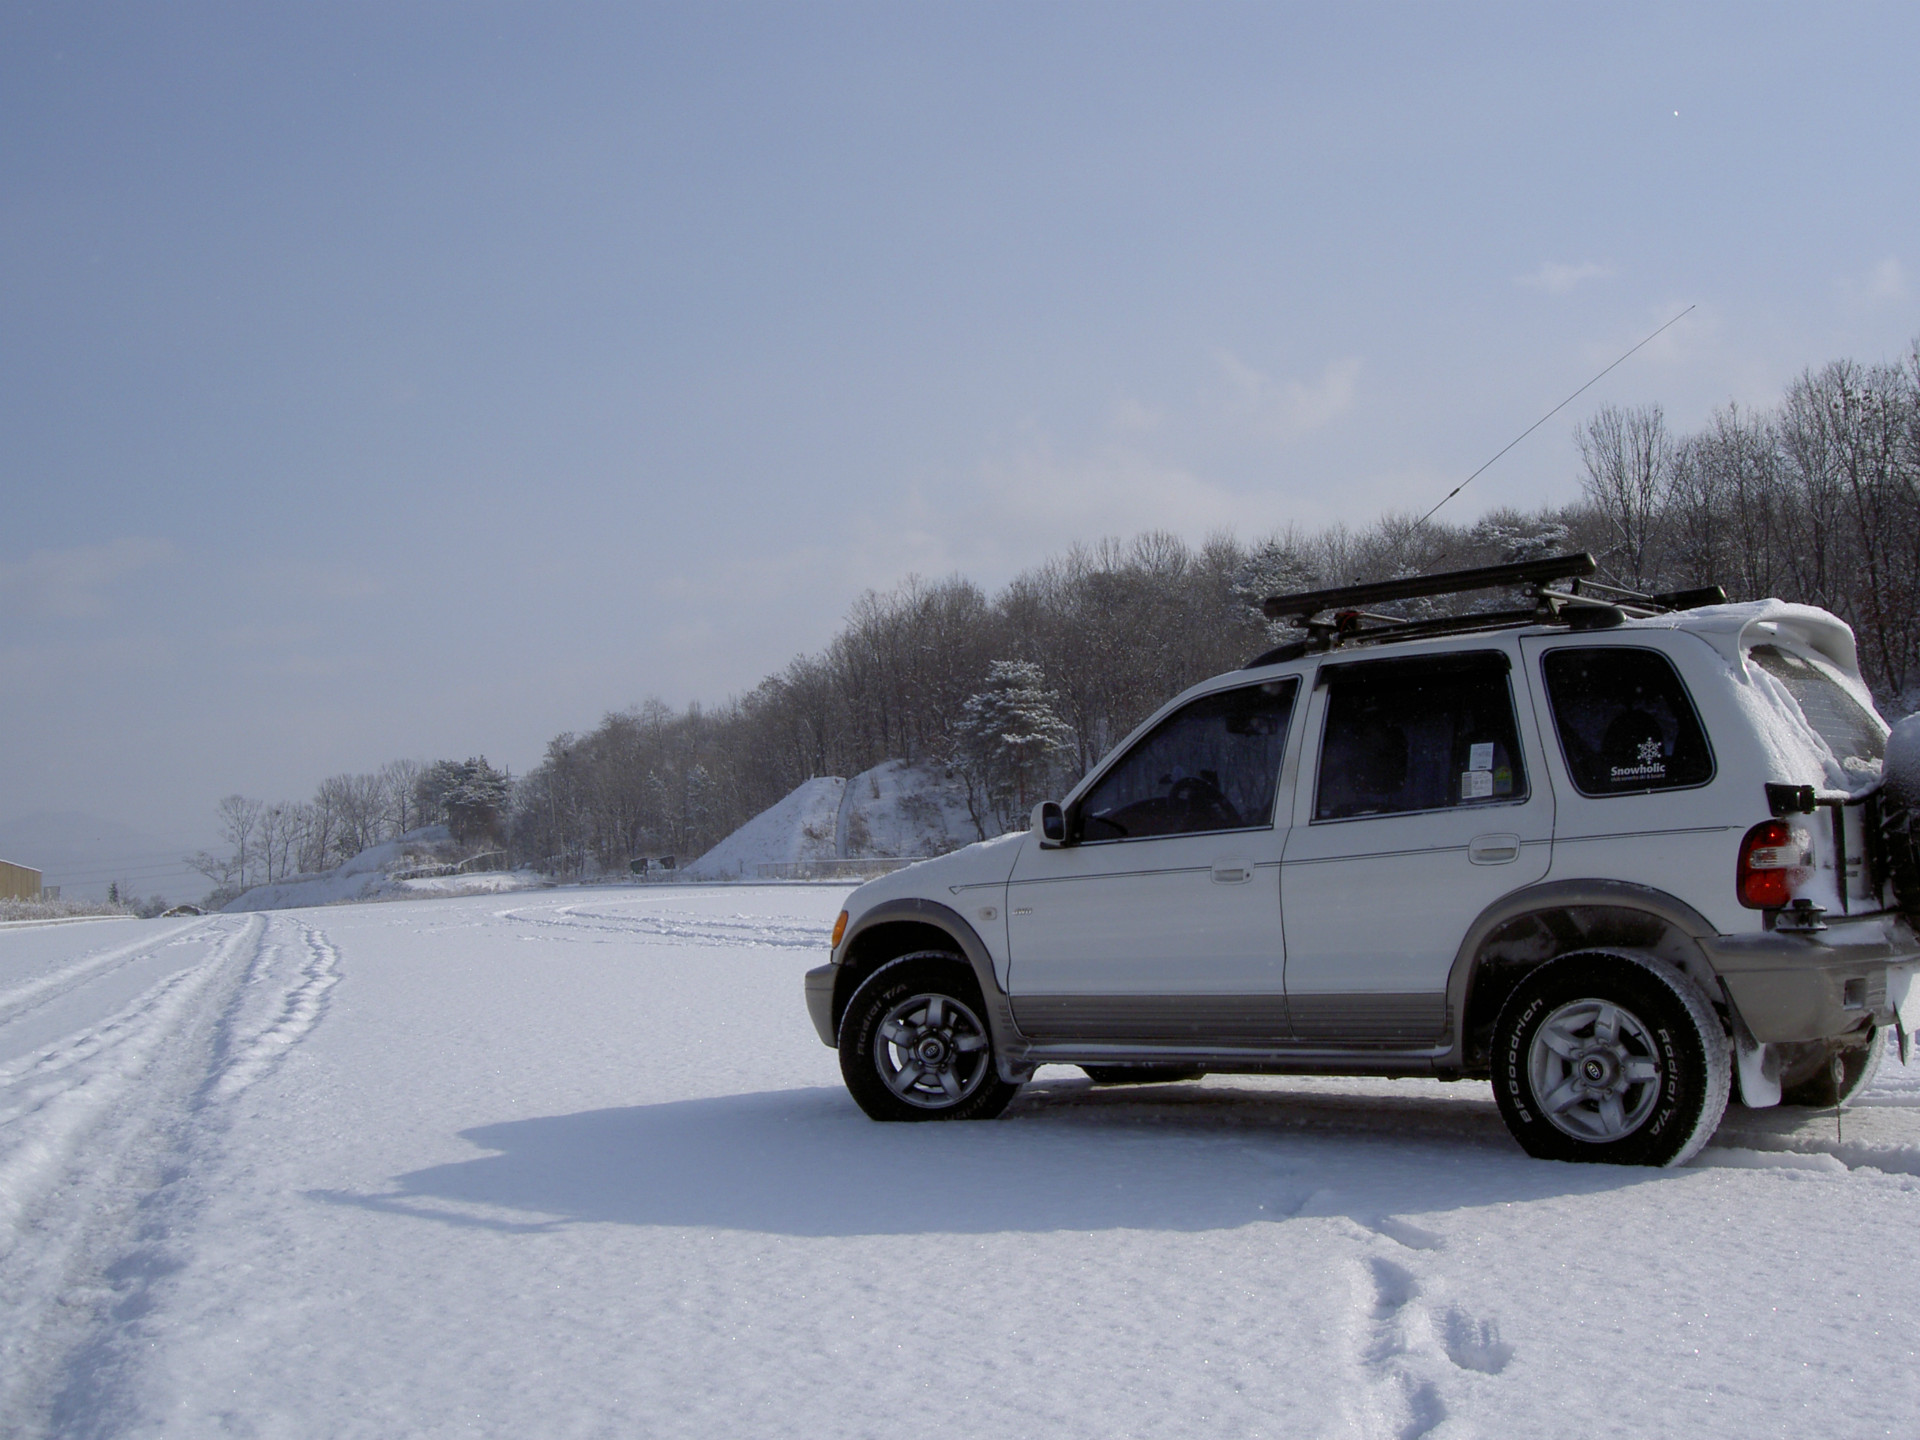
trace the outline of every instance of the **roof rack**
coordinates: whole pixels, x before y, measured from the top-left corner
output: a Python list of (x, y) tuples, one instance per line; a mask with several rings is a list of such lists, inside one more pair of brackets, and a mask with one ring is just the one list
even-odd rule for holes
[[(1648, 594), (1592, 581), (1598, 564), (1590, 553), (1580, 552), (1527, 561), (1268, 597), (1261, 608), (1269, 619), (1289, 620), (1307, 632), (1307, 638), (1271, 650), (1249, 662), (1249, 668), (1337, 647), (1544, 624), (1562, 624), (1575, 629), (1610, 628), (1630, 616), (1645, 616), (1726, 601), (1725, 591), (1719, 585)], [(1529, 607), (1419, 619), (1376, 613), (1367, 607), (1408, 599), (1519, 587), (1532, 588), (1532, 603)], [(1548, 588), (1561, 580), (1572, 582), (1567, 590)]]

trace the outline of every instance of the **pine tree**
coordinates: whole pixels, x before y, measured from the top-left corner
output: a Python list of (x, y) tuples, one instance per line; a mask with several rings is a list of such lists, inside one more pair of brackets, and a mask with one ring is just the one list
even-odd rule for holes
[(1057, 713), (1058, 697), (1047, 687), (1040, 666), (1026, 661), (995, 661), (989, 667), (984, 688), (966, 701), (956, 725), (960, 766), (967, 780), (976, 827), (985, 832), (986, 809), (1001, 829), (1012, 827), (1037, 798), (1058, 757), (1072, 751), (1073, 731)]
[(1288, 619), (1267, 620), (1261, 602), (1272, 596), (1306, 591), (1318, 587), (1319, 578), (1301, 545), (1292, 536), (1271, 538), (1256, 546), (1233, 572), (1229, 588), (1249, 613), (1265, 622), (1269, 640), (1276, 644), (1299, 638), (1300, 633)]
[(440, 761), (430, 767), (421, 782), (422, 793), (436, 801), (455, 840), (461, 844), (500, 843), (511, 787), (510, 776), (492, 767), (482, 755), (462, 762)]

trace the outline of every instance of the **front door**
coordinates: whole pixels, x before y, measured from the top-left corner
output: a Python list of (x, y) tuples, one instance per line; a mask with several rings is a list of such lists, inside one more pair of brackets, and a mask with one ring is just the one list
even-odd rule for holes
[(1439, 1043), (1448, 1033), (1447, 983), (1461, 939), (1480, 911), (1503, 895), (1544, 877), (1550, 862), (1554, 804), (1536, 742), (1517, 724), (1515, 650), (1498, 640), (1485, 649), (1442, 656), (1322, 663), (1307, 720), (1310, 750), (1285, 851), (1281, 886), (1287, 953), (1287, 991), (1297, 1040), (1336, 1046), (1422, 1047)]
[(1279, 1041), (1287, 1034), (1278, 875), (1285, 830), (1276, 824), (1276, 798), (1299, 682), (1290, 677), (1199, 696), (1163, 719), (1106, 770), (1069, 812), (1070, 844), (1057, 848), (1025, 847), (1011, 877), (1007, 896), (1011, 1000), (1018, 1025), (1035, 1040), (1064, 1039), (1162, 1044), (1216, 1040)]

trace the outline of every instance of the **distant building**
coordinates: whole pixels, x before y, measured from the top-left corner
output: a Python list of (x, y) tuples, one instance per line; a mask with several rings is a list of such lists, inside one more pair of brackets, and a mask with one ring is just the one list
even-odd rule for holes
[(36, 901), (42, 898), (42, 871), (0, 860), (0, 899)]

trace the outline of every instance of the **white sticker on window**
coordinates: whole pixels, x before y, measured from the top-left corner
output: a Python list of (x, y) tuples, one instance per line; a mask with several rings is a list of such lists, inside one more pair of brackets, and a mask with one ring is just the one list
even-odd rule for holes
[(1472, 744), (1470, 747), (1469, 772), (1492, 771), (1495, 745), (1491, 742)]
[(1493, 793), (1493, 777), (1490, 770), (1476, 769), (1461, 773), (1461, 794), (1463, 800), (1468, 800), (1491, 797)]

